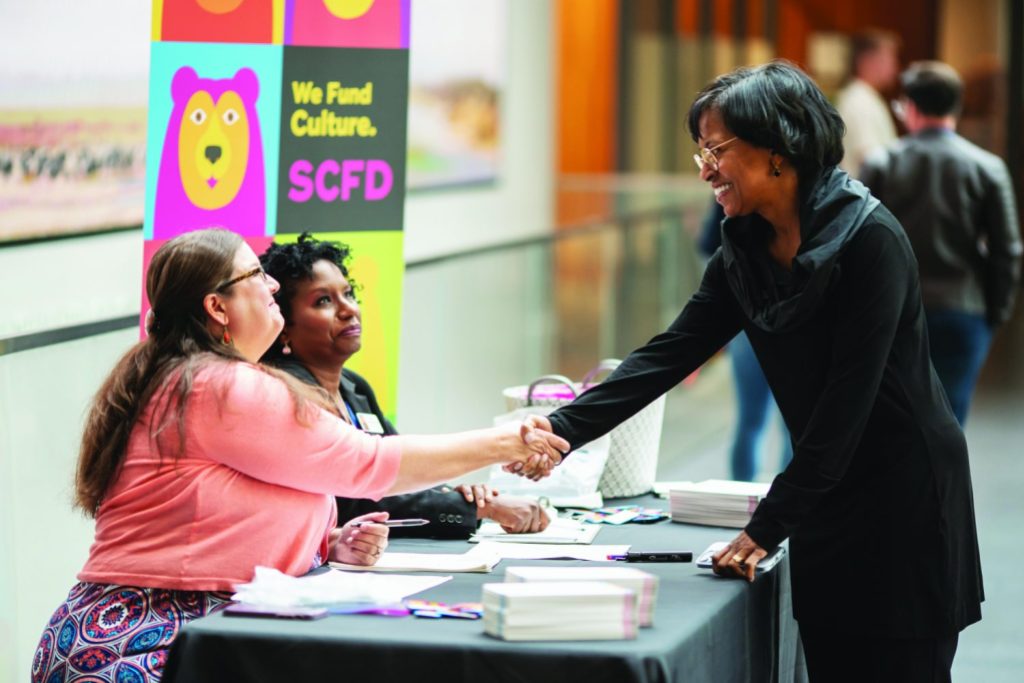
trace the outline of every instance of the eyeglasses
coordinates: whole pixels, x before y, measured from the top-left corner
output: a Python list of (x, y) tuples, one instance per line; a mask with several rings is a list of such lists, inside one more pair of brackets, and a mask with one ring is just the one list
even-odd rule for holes
[(268, 281), (269, 277), (261, 265), (238, 276), (228, 280), (222, 283), (215, 288), (215, 291), (222, 292), (234, 285), (240, 282), (253, 277), (261, 276), (264, 282)]
[(698, 154), (694, 154), (693, 158), (700, 172), (704, 170), (705, 165), (709, 166), (713, 171), (717, 172), (719, 168), (719, 164), (718, 155), (714, 152), (727, 144), (738, 139), (738, 135), (711, 148), (701, 148)]

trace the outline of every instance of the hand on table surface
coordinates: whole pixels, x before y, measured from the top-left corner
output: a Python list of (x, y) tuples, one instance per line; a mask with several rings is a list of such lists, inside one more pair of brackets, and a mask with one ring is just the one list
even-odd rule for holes
[(754, 581), (757, 563), (768, 554), (766, 550), (760, 546), (743, 531), (724, 548), (713, 556), (713, 569), (716, 574), (722, 576), (740, 576), (751, 582)]

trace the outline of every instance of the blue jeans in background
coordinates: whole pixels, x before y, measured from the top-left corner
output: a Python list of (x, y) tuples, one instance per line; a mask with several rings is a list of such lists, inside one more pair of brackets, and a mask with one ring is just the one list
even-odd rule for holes
[[(734, 480), (753, 481), (760, 466), (762, 445), (770, 414), (778, 413), (773, 396), (746, 334), (741, 332), (729, 345), (728, 350), (732, 362), (734, 383), (738, 405), (737, 427), (731, 452), (731, 475)], [(780, 470), (784, 468), (792, 458), (792, 446), (789, 433), (780, 418), (782, 433), (782, 448)]]
[(946, 393), (955, 416), (961, 425), (965, 424), (975, 385), (991, 345), (993, 330), (982, 315), (950, 310), (929, 310), (926, 313), (931, 359)]

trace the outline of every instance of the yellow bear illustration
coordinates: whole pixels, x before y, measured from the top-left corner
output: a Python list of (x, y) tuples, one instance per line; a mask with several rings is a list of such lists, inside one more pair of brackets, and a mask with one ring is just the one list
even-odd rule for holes
[(219, 209), (233, 200), (240, 189), (248, 163), (249, 142), (249, 124), (245, 106), (238, 94), (232, 91), (226, 92), (215, 103), (207, 90), (193, 93), (186, 106), (180, 127), (178, 153), (180, 175), (186, 195), (195, 206), (206, 209)]

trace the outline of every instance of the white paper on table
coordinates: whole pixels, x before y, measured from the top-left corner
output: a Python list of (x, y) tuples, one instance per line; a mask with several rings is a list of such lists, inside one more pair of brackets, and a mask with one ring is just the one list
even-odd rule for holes
[(272, 568), (257, 566), (252, 583), (235, 585), (234, 600), (251, 604), (274, 606), (326, 606), (343, 604), (364, 603), (381, 605), (398, 603), (407, 597), (451, 580), (452, 576), (409, 576), (395, 575), (379, 576), (333, 570), (312, 576), (292, 577)]
[(550, 503), (554, 506), (560, 508), (595, 509), (603, 507), (604, 503), (603, 498), (600, 492), (596, 491), (591, 493), (577, 496), (548, 496)]
[(373, 566), (360, 566), (331, 562), (331, 566), (337, 569), (365, 572), (433, 572), (456, 573), (489, 573), (502, 558), (495, 553), (487, 550), (480, 545), (462, 554), (407, 553), (385, 551)]
[(478, 548), (497, 554), (502, 559), (574, 559), (596, 561), (607, 561), (608, 555), (624, 555), (630, 548), (629, 544), (613, 545), (574, 545), (538, 544), (484, 541), (479, 544)]
[(553, 518), (546, 529), (542, 532), (509, 534), (497, 523), (486, 520), (469, 540), (471, 542), (494, 541), (499, 542), (561, 544), (591, 544), (600, 529), (600, 525), (590, 524), (567, 518)]

